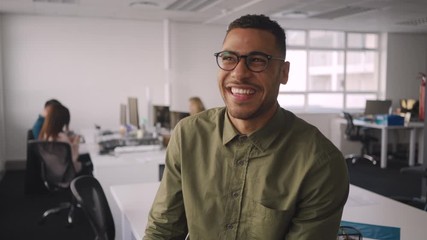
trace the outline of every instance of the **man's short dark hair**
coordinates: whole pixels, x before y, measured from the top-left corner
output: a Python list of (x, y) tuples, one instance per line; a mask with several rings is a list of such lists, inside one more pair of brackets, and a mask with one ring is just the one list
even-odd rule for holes
[(241, 28), (251, 28), (263, 30), (270, 32), (275, 36), (277, 46), (282, 53), (284, 58), (286, 55), (286, 35), (284, 30), (277, 22), (272, 20), (268, 17), (264, 15), (255, 15), (247, 14), (249, 15), (244, 15), (230, 23), (227, 30), (227, 35), (232, 29)]
[(61, 105), (61, 104), (58, 100), (54, 99), (49, 99), (51, 100), (46, 101), (44, 107), (46, 108), (48, 106), (58, 104), (56, 105)]

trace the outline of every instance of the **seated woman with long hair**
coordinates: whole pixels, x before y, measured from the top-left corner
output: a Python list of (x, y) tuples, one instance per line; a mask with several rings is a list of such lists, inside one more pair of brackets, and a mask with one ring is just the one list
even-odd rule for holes
[(82, 163), (78, 160), (79, 156), (79, 148), (80, 136), (73, 134), (69, 134), (70, 113), (68, 109), (64, 106), (59, 104), (55, 104), (48, 107), (46, 117), (39, 135), (39, 140), (55, 141), (59, 141), (69, 143), (71, 146), (73, 164), (76, 171), (78, 173), (82, 170)]
[(190, 98), (189, 99), (189, 111), (190, 115), (194, 115), (205, 110), (205, 107), (202, 101), (199, 97), (192, 97)]

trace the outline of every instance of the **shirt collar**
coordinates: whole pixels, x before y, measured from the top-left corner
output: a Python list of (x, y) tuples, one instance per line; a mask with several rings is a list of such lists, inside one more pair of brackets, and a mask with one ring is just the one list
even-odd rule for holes
[(237, 136), (239, 135), (239, 133), (234, 127), (229, 118), (226, 107), (225, 109), (224, 114), (224, 118), (223, 137), (223, 145), (225, 145), (231, 141)]
[[(282, 130), (285, 126), (286, 119), (285, 115), (285, 111), (279, 107), (276, 112), (267, 124), (262, 128), (253, 133), (248, 136), (249, 140), (261, 151), (265, 151), (273, 142), (283, 131)], [(230, 120), (226, 109), (224, 112), (223, 143), (225, 145), (239, 135), (239, 132), (235, 129)]]

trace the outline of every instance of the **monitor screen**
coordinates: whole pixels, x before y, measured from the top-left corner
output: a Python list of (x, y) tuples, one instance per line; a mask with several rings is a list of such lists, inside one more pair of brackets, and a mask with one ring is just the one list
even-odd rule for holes
[(126, 126), (127, 124), (127, 118), (126, 113), (127, 115), (126, 109), (126, 105), (124, 104), (120, 104), (120, 125), (122, 126)]
[(366, 102), (364, 114), (367, 115), (385, 114), (389, 114), (392, 103), (392, 101), (390, 100), (366, 100)]
[(181, 112), (171, 111), (170, 114), (170, 119), (171, 129), (173, 129), (180, 120), (190, 115), (189, 114), (188, 112)]
[(138, 106), (138, 101), (136, 97), (129, 97), (128, 99), (129, 117), (129, 122), (130, 124), (138, 129), (140, 128), (139, 123)]
[(159, 122), (160, 124), (160, 126), (167, 129), (170, 129), (170, 115), (169, 106), (165, 106), (153, 105), (153, 123), (155, 127)]

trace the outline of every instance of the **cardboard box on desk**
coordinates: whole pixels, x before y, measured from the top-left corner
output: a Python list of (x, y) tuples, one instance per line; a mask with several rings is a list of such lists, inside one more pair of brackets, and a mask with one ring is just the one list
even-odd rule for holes
[(376, 124), (392, 126), (400, 126), (404, 125), (404, 117), (403, 117), (399, 115), (376, 115), (375, 118), (375, 122)]

